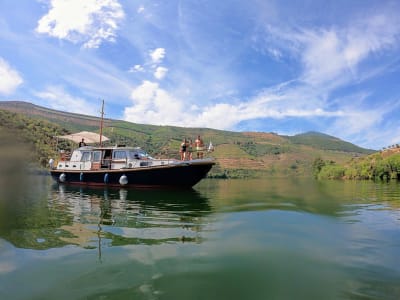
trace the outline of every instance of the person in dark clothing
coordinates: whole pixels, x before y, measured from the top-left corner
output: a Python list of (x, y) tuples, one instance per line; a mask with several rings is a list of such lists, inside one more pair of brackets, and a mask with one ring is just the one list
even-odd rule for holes
[(181, 160), (185, 160), (186, 159), (187, 143), (186, 137), (182, 142), (180, 146), (180, 154)]
[(81, 147), (86, 146), (86, 142), (85, 144), (84, 139), (83, 137), (80, 143), (79, 141), (79, 147)]

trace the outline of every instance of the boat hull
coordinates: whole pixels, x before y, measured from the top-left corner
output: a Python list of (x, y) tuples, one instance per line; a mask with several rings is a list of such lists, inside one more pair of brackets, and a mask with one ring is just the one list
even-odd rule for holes
[(163, 188), (167, 187), (178, 188), (190, 188), (196, 184), (205, 177), (215, 163), (212, 161), (203, 161), (194, 163), (189, 162), (163, 166), (131, 169), (122, 169), (114, 170), (104, 169), (92, 171), (66, 170), (53, 169), (50, 172), (54, 180), (60, 183), (76, 184), (83, 185), (116, 186), (122, 186), (144, 188)]

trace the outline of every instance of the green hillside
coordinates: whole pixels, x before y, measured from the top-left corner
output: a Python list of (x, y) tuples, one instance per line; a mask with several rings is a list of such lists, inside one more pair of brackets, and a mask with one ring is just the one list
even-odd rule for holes
[[(343, 164), (355, 156), (359, 157), (372, 152), (331, 136), (313, 132), (292, 136), (281, 136), (275, 133), (251, 132), (238, 132), (224, 131), (205, 128), (188, 128), (169, 126), (161, 126), (137, 124), (119, 120), (105, 119), (104, 123), (103, 134), (110, 138), (109, 144), (123, 144), (142, 147), (155, 157), (166, 157), (179, 158), (179, 146), (183, 138), (194, 139), (200, 134), (207, 145), (211, 141), (215, 147), (215, 151), (207, 154), (216, 158), (217, 164), (210, 172), (210, 176), (235, 178), (236, 177), (276, 176), (313, 176), (313, 163), (317, 158), (326, 161), (334, 161), (339, 164)], [(38, 153), (36, 158), (43, 166), (46, 162), (48, 157), (54, 155), (55, 147), (52, 141), (52, 136), (85, 130), (99, 132), (100, 118), (62, 112), (48, 109), (24, 102), (14, 101), (0, 102), (0, 109), (3, 115), (9, 122), (0, 122), (0, 128), (24, 132), (27, 141), (33, 145)], [(16, 125), (22, 122), (27, 125)]]
[(320, 179), (361, 179), (384, 180), (395, 179), (400, 181), (400, 147), (398, 146), (362, 157), (352, 159), (345, 163), (340, 164), (330, 161), (325, 161), (319, 160), (314, 163), (315, 173), (316, 177)]
[(308, 132), (303, 134), (299, 134), (292, 137), (288, 137), (293, 143), (298, 144), (308, 145), (316, 148), (328, 150), (335, 150), (349, 152), (369, 154), (373, 152), (373, 150), (365, 149), (344, 141), (332, 136), (317, 132)]
[(0, 137), (3, 145), (0, 152), (3, 159), (19, 152), (24, 154), (24, 158), (27, 164), (32, 163), (36, 163), (42, 166), (47, 164), (49, 157), (55, 157), (56, 154), (54, 141), (53, 137), (57, 135), (62, 135), (69, 132), (58, 125), (42, 119), (36, 119), (27, 117), (22, 114), (15, 113), (3, 110), (0, 110)]

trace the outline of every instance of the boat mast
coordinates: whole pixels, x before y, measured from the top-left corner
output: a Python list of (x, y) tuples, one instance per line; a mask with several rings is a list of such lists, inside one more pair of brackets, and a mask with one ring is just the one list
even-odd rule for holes
[(103, 98), (102, 103), (101, 115), (100, 130), (100, 140), (99, 142), (101, 148), (102, 145), (102, 137), (103, 125), (104, 109), (104, 100)]

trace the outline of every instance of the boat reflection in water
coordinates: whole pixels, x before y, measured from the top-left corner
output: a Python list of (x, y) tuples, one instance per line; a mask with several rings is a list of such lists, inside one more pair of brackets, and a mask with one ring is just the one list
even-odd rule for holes
[(60, 184), (62, 185), (55, 185), (52, 192), (53, 209), (63, 209), (69, 216), (70, 221), (59, 228), (65, 233), (61, 239), (68, 244), (73, 244), (88, 248), (119, 246), (138, 244), (152, 245), (166, 243), (184, 243), (189, 242), (202, 243), (201, 233), (208, 223), (207, 218), (211, 210), (207, 199), (194, 190), (174, 190), (170, 191), (152, 190), (142, 190), (99, 188), (79, 187)]

